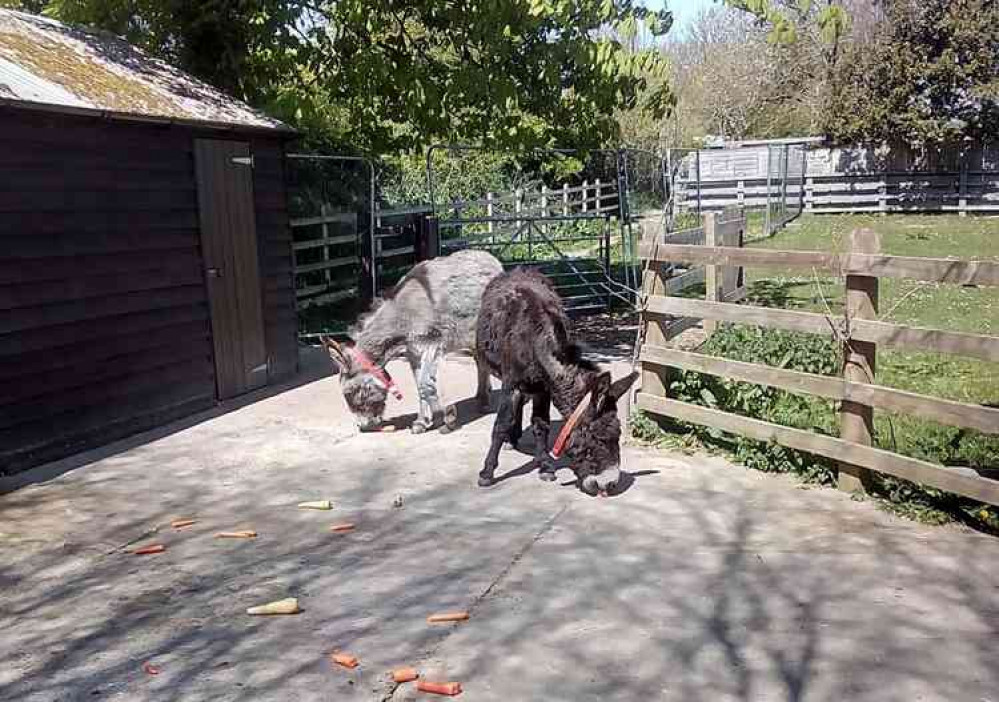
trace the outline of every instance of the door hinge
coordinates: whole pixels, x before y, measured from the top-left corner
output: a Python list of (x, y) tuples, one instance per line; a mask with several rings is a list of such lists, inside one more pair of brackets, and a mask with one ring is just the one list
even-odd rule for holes
[(248, 166), (252, 168), (254, 167), (254, 158), (251, 154), (250, 156), (240, 157), (232, 157), (230, 161), (235, 164)]

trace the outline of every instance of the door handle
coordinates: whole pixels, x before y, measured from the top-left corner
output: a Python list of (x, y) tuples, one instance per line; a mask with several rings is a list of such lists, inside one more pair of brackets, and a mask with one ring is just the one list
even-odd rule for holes
[(222, 270), (218, 268), (208, 268), (206, 272), (209, 278), (217, 279), (222, 277)]

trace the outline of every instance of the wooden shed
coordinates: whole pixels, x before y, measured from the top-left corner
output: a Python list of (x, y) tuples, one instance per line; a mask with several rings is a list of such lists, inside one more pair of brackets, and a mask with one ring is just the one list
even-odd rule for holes
[(0, 474), (13, 472), (160, 425), (288, 376), (297, 370), (297, 333), (290, 229), (286, 207), (284, 152), (296, 132), (112, 36), (77, 31), (51, 20), (0, 9)]

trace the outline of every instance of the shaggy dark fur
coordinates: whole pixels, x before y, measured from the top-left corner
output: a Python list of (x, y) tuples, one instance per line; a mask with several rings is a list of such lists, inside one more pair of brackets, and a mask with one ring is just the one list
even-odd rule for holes
[(560, 298), (546, 277), (536, 271), (517, 269), (494, 278), (485, 289), (477, 327), (476, 354), (503, 383), (503, 392), (493, 430), (491, 445), (479, 478), (480, 486), (493, 485), (500, 450), (505, 441), (515, 446), (521, 435), (521, 411), (528, 398), (533, 401), (531, 426), (535, 439), (535, 459), (544, 480), (553, 480), (555, 470), (547, 453), (550, 424), (550, 405), (552, 401), (564, 418), (569, 416), (588, 392), (592, 392), (591, 404), (570, 437), (566, 452), (582, 489), (590, 494), (613, 487), (619, 475), (621, 426), (617, 413), (617, 401), (637, 378), (637, 372), (612, 384), (610, 375), (583, 358), (581, 348), (570, 340), (568, 320)]

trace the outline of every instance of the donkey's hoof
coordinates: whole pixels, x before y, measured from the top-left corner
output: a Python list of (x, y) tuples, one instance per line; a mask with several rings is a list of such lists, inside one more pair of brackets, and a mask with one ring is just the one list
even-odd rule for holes
[(517, 442), (508, 440), (503, 443), (502, 448), (505, 451), (513, 451), (517, 449)]
[(442, 435), (446, 435), (452, 433), (455, 429), (455, 427), (444, 424), (439, 428), (438, 433)]
[(412, 434), (422, 434), (426, 432), (428, 428), (427, 425), (422, 422), (417, 421), (412, 424), (411, 429)]
[(453, 430), (457, 428), (459, 423), (458, 419), (457, 406), (451, 405), (445, 408), (444, 417), (444, 424), (448, 429)]
[(479, 487), (492, 487), (495, 483), (495, 478), (480, 475), (477, 482)]

